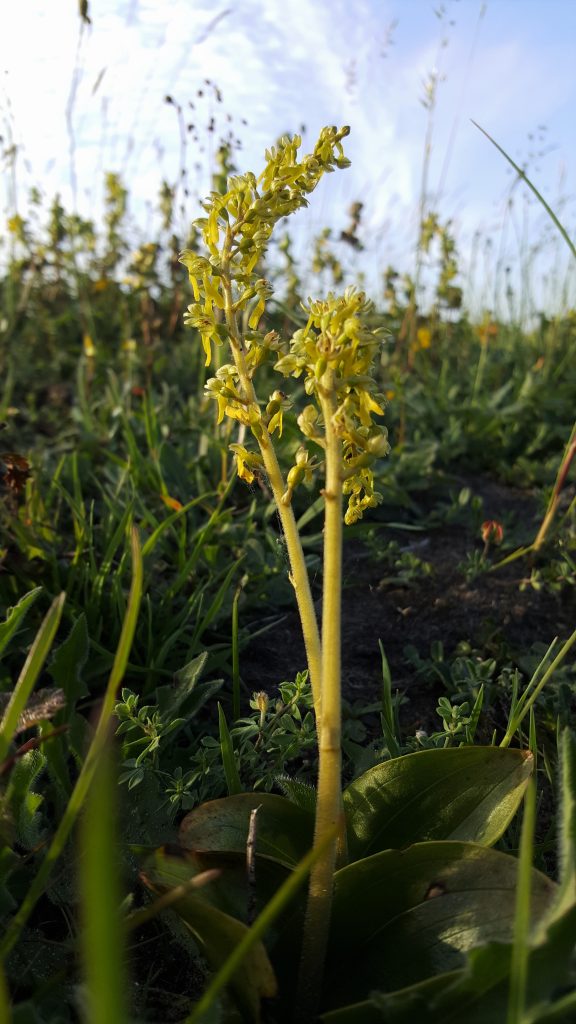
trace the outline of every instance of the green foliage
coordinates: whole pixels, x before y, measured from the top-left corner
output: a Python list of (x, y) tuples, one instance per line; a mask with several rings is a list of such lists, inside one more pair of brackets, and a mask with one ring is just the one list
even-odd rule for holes
[[(316, 806), (314, 701), (309, 676), (293, 663), (277, 694), (255, 677), (246, 644), (276, 644), (275, 623), (293, 597), (258, 444), (264, 429), (287, 470), (282, 494), (298, 520), (308, 569), (317, 574), (322, 496), (310, 495), (325, 458), (323, 414), (315, 405), (328, 364), (335, 369), (351, 542), (382, 568), (382, 587), (404, 606), (435, 578), (427, 539), (465, 537), (460, 583), (473, 588), (512, 564), (522, 565), (521, 587), (545, 600), (569, 601), (576, 576), (572, 449), (574, 315), (543, 318), (531, 329), (499, 321), (490, 310), (473, 323), (462, 304), (456, 238), (439, 211), (424, 211), (420, 243), (430, 287), (389, 267), (374, 308), (355, 290), (302, 305), (309, 267), (297, 265), (288, 233), (276, 258), (265, 251), (280, 220), (303, 205), (324, 174), (344, 165), (343, 130), (327, 129), (308, 158), (299, 156), (299, 139), (285, 139), (268, 152), (263, 176), (238, 175), (224, 150), (198, 232), (176, 237), (176, 189), (164, 182), (159, 237), (128, 242), (128, 189), (117, 173), (106, 176), (103, 226), (66, 212), (58, 197), (44, 208), (39, 197), (9, 223), (10, 251), (1, 274), (0, 417), (8, 423), (0, 463), (1, 746), (0, 909), (9, 956), (0, 977), (0, 1014), (8, 1001), (3, 976), (15, 994), (14, 1020), (76, 1019), (79, 852), (68, 838), (88, 794), (82, 903), (94, 939), (84, 962), (92, 998), (109, 993), (108, 1019), (121, 1018), (119, 986), (147, 1020), (186, 1015), (206, 980), (196, 953), (203, 948), (218, 983), (196, 1007), (204, 1020), (258, 1019), (261, 996), (280, 991), (268, 1013), (282, 1021), (290, 1013), (302, 927), (303, 893)], [(346, 704), (343, 746), (348, 850), (339, 847), (335, 912), (322, 1008), (325, 1022), (507, 1021), (511, 970), (516, 982), (515, 1019), (542, 1024), (574, 1017), (574, 740), (565, 732), (560, 739), (561, 780), (556, 780), (556, 730), (572, 721), (574, 677), (569, 640), (550, 649), (545, 622), (521, 649), (501, 649), (495, 639), (438, 637), (429, 654), (416, 622), (410, 648), (400, 656), (385, 623), (386, 650), (402, 693), (383, 654), (383, 691)], [(523, 884), (516, 889), (517, 809), (534, 762), (526, 750), (526, 716), (534, 711), (539, 766), (535, 861), (555, 873), (550, 838), (558, 812), (561, 836), (557, 888), (531, 869), (531, 855), (523, 853)], [(164, 852), (144, 862), (145, 881), (164, 904), (144, 904), (150, 930), (141, 934), (128, 914), (127, 959), (138, 985), (114, 975), (123, 958), (106, 940), (137, 892), (137, 867), (159, 841), (171, 840), (181, 813), (181, 859)], [(350, 274), (345, 249), (359, 251), (365, 229), (358, 209), (346, 231), (321, 230), (311, 250), (314, 270), (328, 287), (364, 283)], [(106, 720), (117, 728), (121, 813), (115, 824), (110, 776), (102, 782), (90, 752), (102, 694)], [(488, 505), (475, 488), (486, 477), (523, 490), (521, 513)], [(142, 537), (143, 577), (129, 598), (131, 556), (125, 537), (132, 521)], [(228, 298), (245, 347), (246, 368), (222, 360), (222, 342), (237, 343), (226, 308)], [(493, 515), (505, 525), (502, 550), (481, 550), (479, 524)], [(177, 256), (181, 248), (196, 291), (184, 333), (179, 319), (184, 292)], [(520, 944), (511, 923), (528, 915), (526, 877), (532, 886), (533, 928)], [(437, 722), (421, 728), (413, 711), (423, 693)], [(179, 996), (164, 966), (175, 959), (187, 966)], [(254, 820), (254, 894), (245, 867), (250, 825)], [(547, 526), (542, 546), (525, 562), (541, 521)], [(254, 401), (244, 390), (257, 369), (262, 391)], [(289, 397), (278, 387), (277, 371), (295, 377)], [(383, 461), (389, 442), (377, 419), (385, 409), (393, 458)], [(184, 938), (169, 901), (198, 945)], [(288, 884), (294, 902), (274, 903)], [(336, 342), (325, 365), (327, 337)]]

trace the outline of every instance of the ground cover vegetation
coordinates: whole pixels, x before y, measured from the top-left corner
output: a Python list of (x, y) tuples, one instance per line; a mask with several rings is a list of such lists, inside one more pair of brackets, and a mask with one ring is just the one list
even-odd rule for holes
[[(126, 239), (127, 191), (118, 176), (108, 175), (105, 223), (102, 228), (34, 195), (31, 216), (9, 219), (2, 296), (0, 663), (1, 879), (0, 1016), (17, 1021), (143, 1021), (508, 1022), (571, 1021), (575, 1014), (576, 854), (575, 636), (576, 508), (573, 468), (576, 316), (568, 312), (532, 325), (468, 317), (463, 304), (455, 239), (437, 211), (423, 208), (416, 274), (401, 277), (388, 267), (373, 301), (346, 275), (344, 255), (362, 248), (362, 203), (355, 203), (340, 237), (325, 229), (316, 240), (309, 280), (292, 256), (289, 219), (328, 173), (345, 173), (347, 129), (325, 128), (308, 155), (295, 135), (268, 149), (260, 174), (237, 174), (230, 145), (222, 145), (212, 190), (187, 238), (176, 231), (175, 190), (162, 186), (162, 235), (131, 254)], [(434, 295), (424, 304), (418, 282), (424, 263)]]

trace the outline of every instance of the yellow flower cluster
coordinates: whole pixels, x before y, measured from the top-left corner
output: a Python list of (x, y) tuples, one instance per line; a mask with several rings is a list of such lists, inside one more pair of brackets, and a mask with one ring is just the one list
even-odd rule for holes
[[(296, 332), (286, 345), (275, 332), (262, 333), (260, 324), (271, 289), (258, 267), (276, 222), (307, 203), (307, 194), (313, 191), (324, 173), (349, 164), (342, 151), (342, 141), (350, 129), (324, 128), (312, 153), (299, 159), (300, 137), (286, 138), (266, 152), (266, 164), (259, 178), (250, 173), (228, 178), (226, 193), (212, 192), (204, 204), (206, 216), (197, 221), (209, 254), (205, 256), (188, 249), (179, 257), (188, 270), (194, 296), (184, 320), (199, 331), (208, 366), (211, 362), (213, 346), (228, 340), (234, 361), (220, 367), (205, 388), (218, 404), (218, 424), (227, 416), (247, 427), (260, 444), (276, 431), (282, 437), (284, 414), (289, 403), (283, 391), (274, 390), (265, 404), (257, 401), (252, 383), (255, 370), (274, 352), (277, 356), (276, 369), (286, 377), (304, 377), (305, 392), (313, 400), (296, 419), (305, 438), (325, 449), (324, 401), (330, 393), (331, 427), (342, 444), (342, 484), (349, 501), (345, 522), (357, 522), (366, 507), (373, 507), (382, 499), (373, 487), (372, 463), (389, 451), (386, 429), (372, 418), (383, 415), (383, 398), (376, 395), (371, 371), (380, 343), (380, 330), (370, 324), (372, 310), (363, 293), (350, 288), (339, 298), (330, 293), (324, 301), (308, 301), (306, 326)], [(304, 444), (298, 449), (280, 501), (288, 506), (297, 485), (311, 480), (316, 465)], [(263, 459), (238, 443), (232, 446), (239, 475), (250, 484), (263, 466)], [(248, 326), (242, 334), (239, 322)]]
[(213, 191), (204, 204), (207, 216), (196, 221), (210, 255), (206, 258), (191, 250), (184, 250), (179, 259), (187, 267), (195, 301), (188, 308), (184, 321), (199, 330), (206, 355), (206, 366), (211, 362), (211, 343), (220, 344), (223, 334), (216, 311), (224, 309), (226, 302), (223, 277), (228, 277), (233, 286), (232, 313), (247, 312), (248, 327), (256, 331), (271, 290), (268, 283), (257, 275), (257, 265), (263, 256), (275, 224), (284, 217), (307, 205), (306, 195), (314, 190), (324, 173), (350, 165), (343, 153), (342, 140), (349, 132), (349, 128), (323, 128), (313, 152), (299, 161), (298, 154), (302, 139), (298, 136), (283, 138), (277, 146), (266, 151), (266, 166), (258, 178), (251, 173), (229, 177), (224, 195)]
[[(381, 343), (381, 331), (377, 328), (371, 329), (368, 322), (373, 308), (362, 293), (349, 288), (343, 296), (337, 297), (331, 294), (323, 301), (309, 301), (307, 325), (292, 336), (289, 354), (279, 357), (275, 369), (287, 376), (305, 376), (304, 389), (320, 406), (327, 389), (332, 389), (336, 402), (336, 410), (333, 414), (333, 426), (342, 443), (342, 470), (345, 493), (350, 495), (345, 521), (348, 525), (358, 521), (367, 507), (374, 507), (382, 498), (373, 488), (372, 463), (389, 452), (386, 428), (373, 420), (373, 415), (384, 416), (380, 398), (374, 394), (375, 385), (371, 375), (373, 364)], [(324, 446), (321, 414), (316, 405), (308, 405), (297, 420), (303, 434), (316, 444)]]

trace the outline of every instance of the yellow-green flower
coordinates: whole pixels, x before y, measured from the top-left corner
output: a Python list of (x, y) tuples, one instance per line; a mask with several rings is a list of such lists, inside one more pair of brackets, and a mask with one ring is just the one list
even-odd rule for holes
[(260, 456), (247, 450), (242, 444), (232, 444), (228, 447), (234, 452), (238, 476), (249, 484), (253, 484), (256, 473), (263, 469), (263, 462)]
[(271, 435), (278, 428), (279, 437), (282, 437), (283, 423), (283, 414), (284, 410), (283, 405), (286, 401), (286, 396), (281, 390), (275, 390), (271, 396), (266, 408), (266, 413), (269, 418), (267, 428)]
[(282, 503), (286, 505), (290, 505), (295, 488), (305, 481), (308, 482), (312, 479), (313, 471), (316, 467), (308, 451), (305, 446), (300, 446), (296, 453), (296, 458), (295, 465), (289, 470), (286, 481), (287, 485), (286, 489), (281, 498)]

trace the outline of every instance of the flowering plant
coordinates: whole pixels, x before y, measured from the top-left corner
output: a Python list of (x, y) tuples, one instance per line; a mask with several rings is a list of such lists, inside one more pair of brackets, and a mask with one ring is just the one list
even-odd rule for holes
[[(231, 446), (239, 476), (250, 484), (258, 473), (266, 473), (277, 506), (285, 536), (294, 587), (300, 613), (315, 704), (319, 742), (319, 781), (315, 842), (321, 845), (331, 828), (335, 837), (312, 871), (304, 963), (308, 986), (321, 967), (326, 943), (338, 831), (343, 842), (340, 770), (340, 618), (343, 497), (349, 499), (343, 521), (351, 525), (382, 499), (374, 487), (372, 464), (389, 450), (386, 428), (377, 419), (385, 413), (371, 373), (381, 342), (381, 330), (371, 322), (372, 308), (363, 293), (350, 288), (342, 295), (307, 301), (307, 324), (286, 341), (273, 331), (265, 333), (259, 327), (272, 289), (258, 271), (276, 221), (302, 207), (325, 173), (349, 166), (341, 145), (349, 129), (323, 128), (313, 153), (299, 160), (300, 137), (286, 138), (266, 153), (266, 165), (258, 179), (251, 173), (230, 178), (224, 195), (213, 191), (204, 205), (207, 216), (198, 221), (209, 256), (185, 251), (180, 258), (187, 268), (195, 297), (185, 318), (200, 334), (208, 367), (212, 363), (214, 347), (227, 341), (233, 362), (222, 364), (205, 387), (218, 404), (218, 423), (227, 416), (245, 426), (252, 436), (252, 448), (236, 442)], [(291, 506), (294, 490), (324, 468), (325, 532), (323, 631), (320, 639), (302, 547)], [(288, 396), (278, 388), (262, 401), (254, 388), (257, 369), (274, 357), (276, 370), (286, 379), (303, 377), (305, 394), (311, 399), (296, 419), (304, 440), (284, 478), (274, 447), (273, 434), (281, 437)]]
[[(240, 437), (231, 445), (239, 477), (248, 483), (265, 474), (274, 497), (283, 529), (304, 638), (316, 721), (319, 754), (317, 791), (285, 777), (280, 784), (286, 795), (239, 792), (237, 767), (229, 797), (196, 807), (180, 824), (180, 843), (188, 852), (184, 864), (160, 850), (146, 867), (146, 883), (156, 891), (172, 890), (171, 899), (218, 971), (189, 1020), (203, 1021), (223, 985), (228, 985), (245, 1021), (260, 1021), (260, 1000), (277, 996), (277, 973), (284, 975), (281, 1018), (312, 1024), (321, 1006), (328, 1020), (373, 1020), (377, 990), (423, 984), (434, 973), (451, 982), (471, 942), (496, 938), (493, 921), (508, 907), (497, 937), (509, 942), (516, 873), (515, 860), (487, 849), (501, 836), (526, 790), (534, 766), (531, 751), (508, 750), (509, 736), (498, 746), (427, 750), (402, 756), (389, 722), (391, 758), (369, 770), (341, 791), (341, 605), (343, 524), (356, 522), (382, 499), (374, 485), (373, 466), (389, 449), (383, 422), (384, 403), (372, 376), (382, 338), (369, 301), (356, 289), (305, 303), (306, 324), (287, 339), (260, 327), (272, 288), (262, 276), (262, 258), (276, 222), (303, 206), (325, 173), (349, 165), (341, 146), (349, 129), (324, 128), (312, 153), (299, 158), (300, 138), (286, 138), (267, 152), (263, 173), (231, 177), (224, 194), (212, 192), (199, 225), (208, 254), (182, 253), (195, 296), (186, 320), (199, 331), (208, 367), (217, 348), (227, 343), (231, 361), (219, 365), (205, 387), (217, 403), (219, 423), (226, 417), (241, 425)], [(325, 521), (321, 636), (292, 503), (296, 488), (320, 475)], [(289, 380), (301, 378), (308, 401), (295, 417), (302, 439), (291, 466), (282, 470), (275, 445), (291, 406)], [(268, 934), (310, 871), (302, 937), (298, 912), (281, 937)], [(287, 382), (263, 396), (256, 391), (257, 371), (268, 360)], [(535, 876), (533, 914), (539, 917), (550, 895), (549, 882)], [(197, 894), (191, 892), (189, 874), (203, 878), (207, 862), (222, 876)], [(234, 758), (225, 720), (220, 726), (223, 757)], [(292, 951), (302, 940), (298, 983), (292, 973)], [(261, 940), (266, 932), (272, 962)]]

